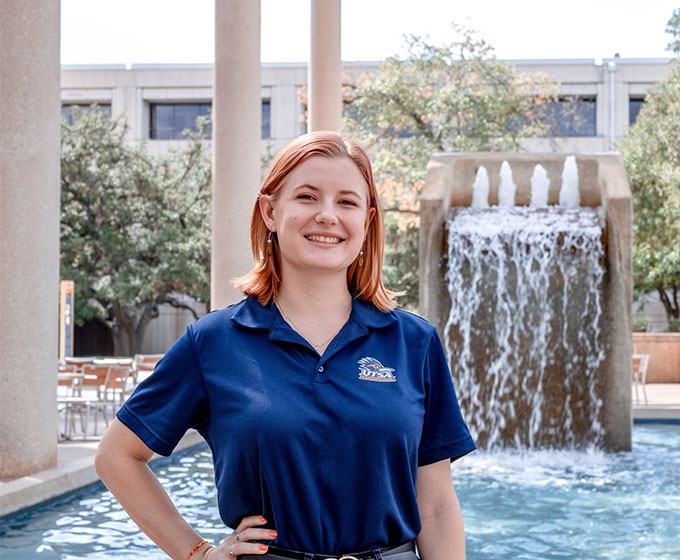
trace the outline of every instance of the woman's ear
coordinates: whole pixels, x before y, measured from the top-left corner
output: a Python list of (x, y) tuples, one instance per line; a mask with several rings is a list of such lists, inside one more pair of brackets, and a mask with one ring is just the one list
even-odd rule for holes
[(270, 231), (276, 231), (275, 221), (274, 216), (274, 208), (273, 199), (268, 195), (261, 194), (258, 199), (258, 203), (261, 215), (267, 227)]

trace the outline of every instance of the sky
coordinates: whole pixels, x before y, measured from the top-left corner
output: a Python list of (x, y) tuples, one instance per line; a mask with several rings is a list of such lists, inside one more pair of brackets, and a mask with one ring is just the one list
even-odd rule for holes
[[(404, 52), (404, 36), (410, 34), (428, 36), (433, 44), (445, 44), (452, 39), (452, 22), (476, 30), (485, 41), (493, 46), (497, 57), (503, 59), (607, 59), (618, 53), (624, 58), (669, 58), (672, 54), (665, 50), (670, 37), (665, 31), (665, 26), (674, 9), (680, 7), (680, 0), (571, 0), (561, 2), (546, 0), (342, 0), (342, 58), (346, 61), (375, 61)], [(214, 0), (61, 0), (61, 63), (68, 64), (209, 63), (214, 61)], [(263, 62), (301, 62), (309, 60), (309, 0), (261, 0), (261, 58)]]

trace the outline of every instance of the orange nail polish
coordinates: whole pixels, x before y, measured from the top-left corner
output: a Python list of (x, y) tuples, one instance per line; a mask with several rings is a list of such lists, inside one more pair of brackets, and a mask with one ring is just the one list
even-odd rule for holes
[(267, 522), (265, 518), (261, 516), (260, 519), (262, 523), (266, 523)]
[(266, 552), (268, 550), (268, 546), (263, 545), (259, 545), (259, 549)]
[(275, 538), (276, 536), (277, 538), (277, 532), (275, 531), (270, 531), (270, 536)]

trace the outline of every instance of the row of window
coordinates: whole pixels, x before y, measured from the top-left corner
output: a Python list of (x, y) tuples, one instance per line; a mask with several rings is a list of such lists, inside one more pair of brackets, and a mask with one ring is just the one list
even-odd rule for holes
[[(584, 136), (596, 136), (596, 116), (597, 102), (596, 97), (578, 96), (560, 97), (556, 103), (552, 103), (548, 108), (546, 117), (552, 120), (552, 133), (559, 136), (573, 137)], [(632, 96), (629, 99), (629, 125), (633, 125), (644, 102), (644, 97)]]
[[(197, 118), (201, 116), (209, 116), (213, 105), (209, 102), (202, 103), (150, 103), (149, 138), (154, 139), (183, 139), (185, 130), (197, 131)], [(87, 111), (95, 107), (111, 117), (111, 104), (92, 105), (88, 104), (64, 104), (61, 108), (62, 117), (66, 119), (69, 124), (73, 123), (75, 108)], [(271, 138), (271, 101), (265, 98), (262, 102), (262, 120), (261, 135), (263, 139)], [(209, 124), (205, 131), (206, 138), (212, 138), (212, 128)]]
[[(185, 129), (197, 131), (196, 121), (199, 116), (210, 116), (212, 105), (209, 101), (200, 103), (150, 103), (150, 139), (183, 139)], [(560, 136), (573, 137), (596, 137), (596, 97), (565, 97), (550, 106), (546, 117), (552, 120), (553, 133)], [(262, 102), (262, 121), (261, 138), (271, 138), (271, 101), (265, 98)], [(639, 97), (630, 97), (629, 102), (629, 124), (634, 123), (644, 100)], [(73, 106), (83, 110), (89, 110), (91, 106), (80, 104), (62, 105), (62, 115), (71, 124), (73, 120)], [(99, 104), (97, 108), (111, 116), (111, 104)], [(205, 132), (208, 139), (212, 137), (212, 130), (209, 125)]]
[[(209, 102), (204, 103), (155, 103), (150, 105), (150, 139), (184, 139), (184, 130), (188, 129), (193, 131), (197, 130), (196, 119), (201, 116), (209, 116), (213, 105)], [(271, 138), (271, 104), (269, 99), (263, 99), (261, 106), (261, 138), (266, 139)], [(206, 138), (212, 138), (212, 129), (209, 125), (205, 131)]]

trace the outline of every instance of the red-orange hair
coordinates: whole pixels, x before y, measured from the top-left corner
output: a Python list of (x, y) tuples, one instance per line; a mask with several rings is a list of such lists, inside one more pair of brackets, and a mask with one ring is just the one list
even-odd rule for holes
[(397, 307), (393, 299), (397, 294), (386, 289), (383, 283), (382, 266), (385, 236), (383, 214), (373, 176), (369, 157), (359, 144), (334, 132), (321, 131), (306, 134), (297, 138), (287, 145), (274, 159), (263, 182), (253, 209), (251, 224), (251, 246), (255, 265), (251, 272), (235, 281), (235, 286), (248, 296), (257, 297), (261, 304), (266, 305), (277, 296), (281, 283), (280, 250), (276, 235), (271, 236), (271, 254), (268, 254), (267, 240), (269, 231), (261, 215), (258, 201), (261, 195), (267, 195), (275, 199), (289, 174), (307, 159), (317, 156), (332, 158), (347, 157), (357, 166), (368, 186), (368, 208), (375, 208), (375, 213), (368, 227), (365, 243), (363, 265), (359, 265), (359, 258), (355, 259), (346, 271), (348, 288), (353, 297), (369, 302), (382, 311), (388, 311)]

